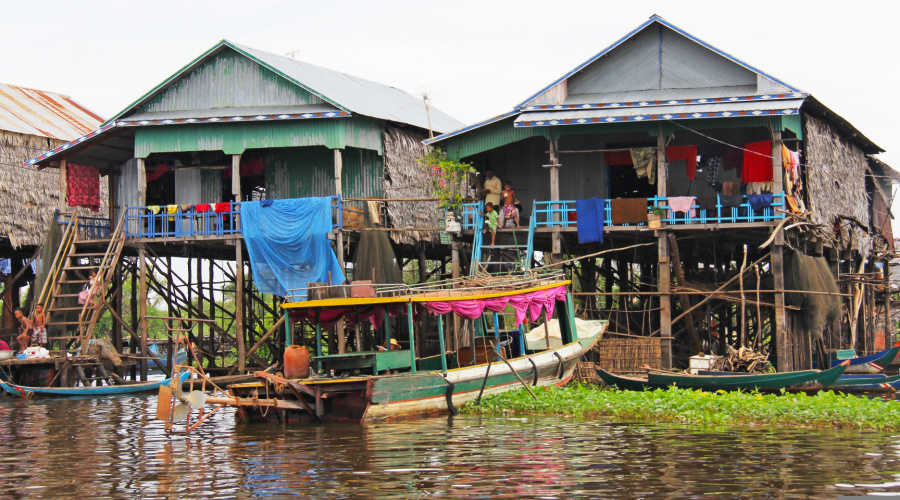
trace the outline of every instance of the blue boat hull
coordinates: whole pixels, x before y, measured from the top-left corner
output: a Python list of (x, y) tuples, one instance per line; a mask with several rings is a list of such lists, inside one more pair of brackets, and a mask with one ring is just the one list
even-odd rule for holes
[[(65, 397), (86, 396), (107, 396), (137, 393), (157, 390), (160, 386), (170, 384), (171, 378), (158, 381), (123, 385), (61, 388), (63, 387), (39, 387), (21, 386), (0, 380), (0, 387), (6, 392), (16, 396), (25, 397), (30, 394)], [(190, 375), (190, 371), (178, 374), (183, 383)]]

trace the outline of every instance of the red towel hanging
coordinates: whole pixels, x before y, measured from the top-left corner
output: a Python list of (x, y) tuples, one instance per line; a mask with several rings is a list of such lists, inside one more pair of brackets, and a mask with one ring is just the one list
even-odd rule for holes
[(697, 146), (674, 146), (666, 148), (666, 152), (668, 161), (686, 160), (686, 175), (688, 179), (692, 181), (695, 180), (697, 161)]

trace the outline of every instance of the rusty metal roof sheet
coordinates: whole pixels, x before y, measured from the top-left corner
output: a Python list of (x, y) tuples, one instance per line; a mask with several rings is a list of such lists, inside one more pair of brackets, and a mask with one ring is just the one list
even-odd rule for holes
[(104, 120), (99, 116), (67, 96), (61, 94), (0, 83), (0, 130), (8, 131), (69, 141), (82, 136), (98, 128)]

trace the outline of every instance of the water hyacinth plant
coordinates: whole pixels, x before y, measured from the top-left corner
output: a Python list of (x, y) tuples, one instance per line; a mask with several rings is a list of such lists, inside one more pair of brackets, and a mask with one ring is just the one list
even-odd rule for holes
[(547, 387), (534, 390), (538, 397), (536, 401), (522, 389), (485, 397), (479, 406), (471, 403), (462, 408), (461, 412), (473, 414), (512, 413), (582, 417), (589, 416), (606, 416), (639, 421), (670, 421), (708, 425), (760, 425), (855, 428), (894, 430), (900, 429), (900, 405), (895, 401), (885, 401), (825, 391), (812, 395), (801, 393), (762, 394), (757, 392), (707, 392), (673, 387), (643, 392), (615, 390), (577, 384), (571, 384), (563, 388)]
[(467, 163), (457, 162), (449, 159), (446, 153), (438, 148), (430, 150), (423, 158), (418, 160), (425, 170), (433, 196), (439, 199), (438, 206), (449, 210), (458, 210), (464, 201), (462, 190), (465, 184), (467, 173), (476, 171)]

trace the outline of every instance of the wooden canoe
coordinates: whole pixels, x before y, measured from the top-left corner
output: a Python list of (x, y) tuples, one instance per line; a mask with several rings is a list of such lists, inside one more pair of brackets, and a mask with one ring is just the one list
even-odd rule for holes
[[(851, 362), (845, 372), (847, 374), (876, 374), (880, 373), (897, 357), (900, 352), (900, 340), (891, 347), (881, 352), (862, 357), (853, 358), (845, 361)], [(843, 360), (831, 360), (831, 367), (838, 366)], [(813, 366), (815, 369), (816, 365), (814, 362)]]
[(826, 387), (827, 389), (839, 392), (885, 392), (894, 391), (900, 388), (900, 375), (890, 376), (882, 375), (850, 375), (844, 374), (833, 384)]
[(831, 385), (841, 376), (849, 363), (845, 362), (826, 371), (810, 370), (794, 372), (768, 374), (722, 375), (685, 375), (654, 373), (649, 373), (647, 379), (616, 376), (597, 368), (598, 375), (608, 384), (627, 390), (650, 390), (668, 387), (674, 385), (680, 388), (714, 391), (718, 390), (769, 391), (782, 389), (803, 390), (810, 390)]
[[(155, 391), (162, 385), (168, 385), (172, 379), (121, 385), (80, 387), (43, 387), (21, 386), (0, 380), (0, 387), (7, 393), (25, 398), (35, 395), (57, 397), (86, 397), (119, 395)], [(179, 375), (183, 383), (190, 376), (190, 372), (184, 372)]]

